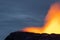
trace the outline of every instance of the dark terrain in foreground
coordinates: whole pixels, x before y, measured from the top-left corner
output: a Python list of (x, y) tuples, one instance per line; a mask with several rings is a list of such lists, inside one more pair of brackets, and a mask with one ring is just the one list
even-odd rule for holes
[(13, 32), (8, 35), (5, 39), (6, 40), (60, 40), (60, 34), (53, 34), (55, 33), (49, 34), (44, 33), (40, 34), (31, 33), (27, 32), (18, 31), (14, 32)]

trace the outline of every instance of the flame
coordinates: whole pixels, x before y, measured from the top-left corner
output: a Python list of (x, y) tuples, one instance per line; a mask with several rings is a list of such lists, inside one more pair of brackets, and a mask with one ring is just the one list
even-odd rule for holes
[(47, 27), (44, 31), (45, 33), (49, 33), (49, 34), (53, 33), (60, 34), (60, 3), (55, 3), (54, 5), (53, 3), (49, 10), (47, 15), (46, 18), (47, 24), (46, 22), (45, 27)]
[(28, 28), (24, 28), (23, 31), (23, 32), (27, 32), (38, 33), (42, 33), (44, 29), (39, 27), (26, 27)]
[(54, 5), (53, 3), (48, 11), (48, 13), (45, 19), (45, 23), (46, 22), (44, 26), (42, 28), (38, 27), (28, 27), (23, 29), (22, 31), (27, 32), (40, 33), (46, 33), (50, 34), (53, 33), (60, 34), (60, 3), (54, 3)]

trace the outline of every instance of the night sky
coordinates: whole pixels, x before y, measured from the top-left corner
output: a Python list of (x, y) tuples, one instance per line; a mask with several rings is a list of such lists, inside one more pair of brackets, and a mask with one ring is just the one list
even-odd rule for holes
[(20, 30), (21, 29), (25, 27), (34, 26), (40, 27), (44, 25), (44, 19), (51, 4), (55, 2), (60, 1), (60, 0), (0, 0), (0, 40), (2, 40), (10, 33), (14, 31)]

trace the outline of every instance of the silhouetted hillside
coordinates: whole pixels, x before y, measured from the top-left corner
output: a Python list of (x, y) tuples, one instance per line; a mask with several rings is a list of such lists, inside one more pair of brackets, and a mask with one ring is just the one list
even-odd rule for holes
[(55, 33), (51, 34), (42, 33), (44, 34), (38, 34), (26, 32), (16, 31), (18, 32), (13, 32), (9, 34), (11, 35), (9, 35), (4, 39), (7, 40), (60, 40), (60, 34), (53, 34)]

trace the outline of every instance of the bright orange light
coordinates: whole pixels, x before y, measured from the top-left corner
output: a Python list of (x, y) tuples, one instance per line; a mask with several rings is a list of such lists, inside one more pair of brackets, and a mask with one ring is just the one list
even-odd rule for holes
[(49, 33), (49, 34), (53, 33), (60, 34), (60, 3), (55, 3), (54, 5), (53, 3), (49, 10), (47, 15), (46, 18), (47, 24), (46, 22), (45, 27), (47, 27), (44, 31), (45, 33)]
[(40, 33), (45, 33), (52, 34), (50, 33), (60, 34), (60, 3), (54, 3), (54, 5), (53, 3), (48, 11), (48, 13), (45, 19), (46, 23), (45, 24), (42, 28), (38, 27), (31, 27), (25, 28), (21, 31), (27, 32)]
[(23, 29), (22, 28), (23, 32), (28, 32), (39, 33), (43, 32), (43, 28), (37, 27), (28, 27)]

